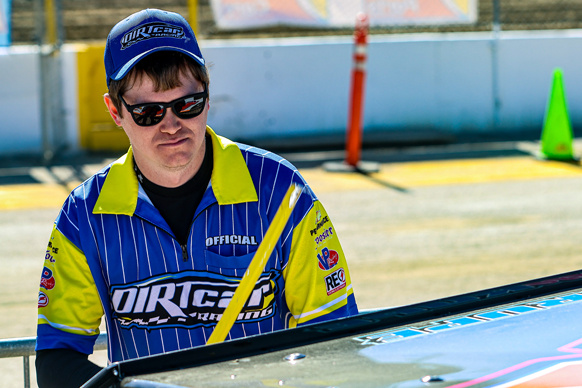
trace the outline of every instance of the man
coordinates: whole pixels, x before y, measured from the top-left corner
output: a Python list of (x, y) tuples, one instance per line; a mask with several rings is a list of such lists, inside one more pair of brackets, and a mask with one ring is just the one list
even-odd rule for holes
[(125, 130), (131, 144), (128, 153), (84, 182), (71, 192), (55, 222), (46, 254), (40, 287), (36, 370), (40, 386), (79, 386), (101, 369), (88, 361), (104, 314), (108, 336), (108, 358), (111, 363), (205, 344), (229, 302), (291, 183), (304, 186), (293, 212), (249, 298), (226, 339), (232, 339), (358, 314), (345, 258), (334, 228), (325, 210), (294, 167), (285, 160), (269, 152), (220, 138), (206, 123), (209, 106), (209, 80), (204, 60), (191, 28), (180, 15), (150, 8), (132, 15), (115, 26), (108, 36), (105, 52), (105, 63), (109, 92), (103, 98), (114, 122)]

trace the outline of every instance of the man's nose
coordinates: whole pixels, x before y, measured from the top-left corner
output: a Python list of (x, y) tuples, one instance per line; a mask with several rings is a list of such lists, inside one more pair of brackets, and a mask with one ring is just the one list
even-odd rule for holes
[(175, 114), (171, 108), (166, 108), (166, 113), (161, 123), (160, 131), (168, 133), (173, 134), (182, 128), (181, 119)]

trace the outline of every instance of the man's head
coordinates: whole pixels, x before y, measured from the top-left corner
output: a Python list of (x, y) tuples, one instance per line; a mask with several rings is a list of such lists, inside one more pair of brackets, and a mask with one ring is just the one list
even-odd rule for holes
[(105, 51), (105, 65), (109, 92), (104, 97), (105, 103), (115, 123), (124, 129), (132, 145), (134, 157), (142, 172), (154, 182), (167, 187), (175, 187), (191, 177), (198, 169), (204, 156), (206, 124), (208, 109), (207, 89), (208, 85), (208, 74), (194, 34), (185, 19), (177, 13), (148, 9), (132, 15), (117, 24), (109, 34)]
[(208, 85), (209, 78), (205, 64), (195, 36), (190, 26), (182, 16), (176, 13), (154, 9), (146, 9), (133, 14), (121, 21), (112, 28), (107, 39), (104, 58), (107, 84), (112, 101), (118, 110), (122, 113), (120, 97), (144, 76), (148, 76), (154, 83), (157, 90), (163, 91), (178, 87), (180, 73), (189, 74), (202, 83)]

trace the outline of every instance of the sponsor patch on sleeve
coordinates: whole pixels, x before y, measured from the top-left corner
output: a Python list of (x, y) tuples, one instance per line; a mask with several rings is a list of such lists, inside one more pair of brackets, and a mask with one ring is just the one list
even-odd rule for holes
[(339, 269), (326, 276), (325, 275), (325, 280), (327, 295), (329, 296), (342, 289), (346, 287), (346, 276), (344, 268), (339, 268)]
[(49, 300), (48, 296), (43, 292), (41, 291), (39, 292), (38, 301), (38, 307), (44, 307), (48, 306)]
[(55, 284), (55, 279), (54, 279), (52, 270), (44, 266), (43, 271), (41, 276), (40, 287), (41, 287), (47, 290), (50, 290), (54, 288)]
[(325, 247), (317, 254), (319, 269), (326, 271), (331, 269), (337, 265), (339, 261), (339, 255), (337, 251), (329, 249), (330, 248)]

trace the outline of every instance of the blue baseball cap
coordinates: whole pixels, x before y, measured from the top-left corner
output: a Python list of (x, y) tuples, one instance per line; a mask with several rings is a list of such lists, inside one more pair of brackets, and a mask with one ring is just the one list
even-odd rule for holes
[(205, 63), (193, 31), (186, 19), (179, 14), (157, 9), (146, 9), (133, 14), (116, 24), (109, 33), (106, 43), (104, 59), (108, 87), (111, 80), (120, 80), (132, 69), (135, 64), (148, 55), (160, 51), (176, 51), (188, 55), (203, 67)]

